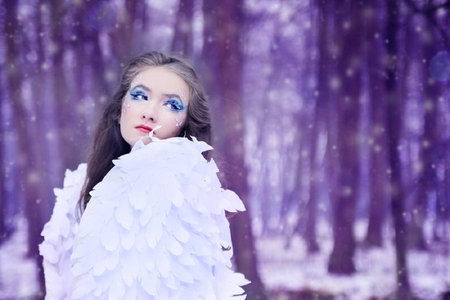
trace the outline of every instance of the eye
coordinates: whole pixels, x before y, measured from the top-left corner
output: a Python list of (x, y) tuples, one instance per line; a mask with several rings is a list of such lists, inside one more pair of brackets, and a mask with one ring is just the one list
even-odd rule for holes
[(171, 111), (176, 112), (180, 112), (184, 110), (185, 108), (183, 104), (178, 100), (174, 99), (170, 99), (166, 101), (165, 101), (163, 105), (169, 108)]
[(131, 100), (142, 101), (147, 101), (148, 99), (148, 97), (145, 92), (144, 92), (140, 90), (132, 90), (134, 91), (130, 91), (130, 96)]

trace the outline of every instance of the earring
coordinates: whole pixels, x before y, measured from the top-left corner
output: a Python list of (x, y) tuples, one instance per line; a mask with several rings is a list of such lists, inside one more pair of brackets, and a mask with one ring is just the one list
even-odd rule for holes
[(183, 121), (181, 120), (176, 119), (176, 125), (175, 123), (176, 127), (177, 127), (181, 125)]

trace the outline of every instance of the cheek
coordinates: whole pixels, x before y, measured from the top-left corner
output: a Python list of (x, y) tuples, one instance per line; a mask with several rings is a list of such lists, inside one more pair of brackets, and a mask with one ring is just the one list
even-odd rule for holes
[(121, 113), (119, 117), (119, 124), (122, 131), (122, 127), (127, 125), (128, 124), (130, 119), (130, 114), (131, 116), (132, 112), (129, 107), (123, 107), (121, 111)]
[(125, 100), (124, 100), (121, 107), (121, 114), (122, 114), (128, 111), (130, 107), (130, 104)]
[(124, 117), (125, 113), (126, 115), (126, 110), (124, 109), (123, 108), (119, 117), (118, 123), (121, 124), (122, 124)]
[(133, 114), (133, 108), (129, 103), (125, 101), (122, 105), (121, 110), (121, 114), (119, 120), (121, 121), (118, 123), (122, 122), (126, 122), (128, 118), (129, 119), (131, 114)]
[(178, 127), (176, 129), (178, 129), (180, 120), (184, 120), (185, 118), (185, 114), (178, 113), (174, 113), (165, 109), (163, 109), (159, 119), (166, 127), (171, 128), (171, 131), (174, 131), (175, 129), (174, 127)]
[(181, 130), (182, 126), (185, 124), (186, 116), (184, 115), (180, 115), (175, 118), (175, 126), (179, 129), (177, 130)]

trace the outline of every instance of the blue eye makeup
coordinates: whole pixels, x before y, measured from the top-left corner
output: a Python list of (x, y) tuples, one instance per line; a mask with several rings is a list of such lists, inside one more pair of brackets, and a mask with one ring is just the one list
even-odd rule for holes
[(170, 100), (166, 100), (163, 105), (167, 107), (173, 112), (181, 112), (185, 110), (185, 107), (182, 102), (176, 99), (168, 99)]
[(130, 98), (131, 100), (140, 101), (147, 101), (148, 99), (148, 98), (147, 94), (143, 91), (139, 89), (134, 89), (136, 90), (132, 90), (129, 92)]

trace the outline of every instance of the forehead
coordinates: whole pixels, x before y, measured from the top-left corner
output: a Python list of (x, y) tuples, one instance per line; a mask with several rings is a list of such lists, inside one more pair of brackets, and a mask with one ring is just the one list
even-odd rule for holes
[(137, 74), (133, 79), (132, 84), (141, 84), (146, 86), (153, 91), (167, 94), (168, 93), (176, 93), (183, 92), (188, 96), (189, 88), (186, 82), (178, 75), (174, 72), (158, 65), (157, 67), (151, 67), (144, 69)]

